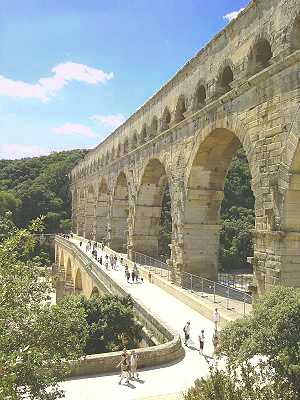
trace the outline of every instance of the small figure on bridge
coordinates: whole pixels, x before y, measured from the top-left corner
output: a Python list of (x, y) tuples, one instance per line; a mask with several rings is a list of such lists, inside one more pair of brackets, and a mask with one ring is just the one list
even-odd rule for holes
[(152, 283), (152, 275), (150, 270), (149, 269), (148, 276), (149, 283)]
[(188, 321), (184, 327), (183, 330), (185, 335), (185, 339), (184, 344), (187, 345), (188, 341), (190, 338), (190, 321)]
[(123, 379), (125, 378), (126, 379), (126, 383), (129, 384), (130, 368), (127, 351), (124, 349), (122, 354), (121, 355), (121, 360), (119, 364), (116, 366), (121, 368), (121, 375), (120, 379), (119, 384), (121, 384)]
[(213, 313), (213, 321), (215, 325), (215, 329), (217, 332), (218, 328), (218, 325), (220, 321), (220, 314), (217, 308), (215, 308), (215, 311)]
[(133, 351), (132, 349), (131, 353), (130, 360), (131, 378), (133, 379), (138, 378), (137, 367), (138, 356), (134, 349)]
[(201, 332), (198, 337), (199, 343), (199, 352), (202, 356), (203, 355), (204, 345), (204, 338), (205, 338), (204, 334), (204, 330), (202, 328)]
[(212, 340), (214, 349), (214, 355), (217, 351), (217, 350), (219, 342), (219, 337), (217, 329), (216, 331), (215, 329)]

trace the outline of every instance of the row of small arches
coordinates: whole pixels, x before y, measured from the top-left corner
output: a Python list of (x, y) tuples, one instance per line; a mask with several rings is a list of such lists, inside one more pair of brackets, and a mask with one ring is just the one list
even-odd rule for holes
[[(90, 172), (95, 171), (101, 167), (107, 165), (130, 151), (152, 139), (158, 134), (165, 131), (170, 128), (171, 123), (178, 123), (185, 119), (185, 114), (188, 110), (188, 106), (187, 101), (184, 95), (180, 95), (177, 100), (173, 120), (168, 106), (166, 106), (160, 120), (155, 115), (152, 119), (150, 125), (144, 124), (140, 133), (134, 131), (130, 140), (126, 138), (123, 143), (119, 143), (117, 148), (114, 147), (99, 159), (91, 164), (90, 168)], [(262, 37), (255, 42), (250, 51), (248, 56), (247, 75), (249, 77), (261, 71), (270, 65), (273, 54), (272, 47), (268, 39)], [(211, 98), (213, 100), (223, 95), (232, 89), (232, 83), (235, 79), (234, 72), (234, 66), (228, 64), (222, 67), (216, 80), (215, 91)], [(207, 85), (201, 81), (197, 86), (191, 103), (190, 110), (194, 113), (204, 107), (207, 103)], [(291, 49), (294, 51), (300, 49), (300, 16), (295, 21), (291, 36)]]

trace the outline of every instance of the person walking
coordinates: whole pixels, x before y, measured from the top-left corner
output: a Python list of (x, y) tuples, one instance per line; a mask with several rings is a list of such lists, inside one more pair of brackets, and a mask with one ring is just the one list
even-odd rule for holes
[(184, 327), (183, 329), (185, 337), (184, 344), (187, 345), (187, 343), (190, 338), (190, 321), (188, 321)]
[(202, 356), (203, 355), (204, 345), (204, 331), (202, 328), (201, 332), (198, 337), (199, 341), (199, 352)]
[(217, 308), (216, 307), (213, 313), (213, 321), (215, 325), (215, 329), (217, 332), (218, 328), (218, 325), (220, 321), (220, 314)]
[(152, 277), (151, 272), (149, 269), (148, 276), (149, 283), (152, 283)]
[(122, 354), (121, 355), (121, 360), (117, 367), (120, 367), (121, 371), (120, 372), (120, 379), (119, 384), (121, 384), (123, 379), (126, 379), (126, 384), (129, 384), (129, 378), (130, 368), (129, 364), (128, 355), (126, 349), (124, 349)]
[(135, 273), (134, 268), (131, 273), (132, 284), (133, 283), (135, 282)]
[(214, 350), (213, 354), (215, 355), (216, 351), (217, 352), (219, 341), (219, 337), (217, 329), (216, 331), (215, 329), (212, 339)]
[(131, 351), (130, 362), (131, 378), (134, 379), (138, 378), (137, 367), (138, 356), (134, 349)]

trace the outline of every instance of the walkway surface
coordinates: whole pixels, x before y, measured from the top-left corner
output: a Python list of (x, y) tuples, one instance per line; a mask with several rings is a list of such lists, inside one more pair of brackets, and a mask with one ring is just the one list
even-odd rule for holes
[[(213, 348), (212, 343), (213, 323), (158, 287), (148, 282), (140, 283), (127, 283), (124, 274), (124, 268), (119, 266), (119, 271), (109, 270), (108, 274), (139, 302), (143, 304), (171, 328), (180, 334), (183, 340), (183, 327), (187, 321), (191, 321), (191, 339), (184, 358), (179, 362), (157, 368), (150, 368), (140, 371), (139, 381), (131, 381), (130, 385), (123, 384), (119, 385), (119, 372), (103, 375), (72, 379), (65, 382), (61, 385), (67, 400), (97, 400), (101, 399), (110, 400), (149, 399), (157, 396), (162, 399), (176, 399), (181, 397), (173, 395), (186, 391), (193, 383), (195, 379), (208, 374), (209, 364), (214, 362), (212, 356)], [(205, 339), (204, 356), (200, 355), (199, 350), (198, 336), (202, 328), (205, 332)], [(79, 240), (73, 239), (71, 241), (79, 247)], [(92, 258), (91, 253), (86, 253)]]

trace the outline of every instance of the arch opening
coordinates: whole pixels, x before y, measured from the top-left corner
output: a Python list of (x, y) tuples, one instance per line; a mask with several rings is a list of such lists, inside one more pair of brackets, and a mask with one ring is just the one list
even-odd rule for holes
[(141, 139), (141, 144), (145, 143), (147, 140), (147, 129), (145, 125), (144, 125), (142, 129), (140, 137)]
[(162, 118), (161, 125), (161, 130), (163, 131), (169, 129), (170, 124), (171, 120), (171, 116), (170, 112), (168, 108), (165, 108)]
[(264, 69), (269, 65), (270, 65), (270, 59), (271, 59), (273, 55), (270, 43), (265, 39), (261, 39), (256, 43), (255, 44), (250, 54), (249, 64), (248, 68), (249, 70), (249, 74), (252, 75)]
[(186, 104), (184, 96), (180, 96), (177, 102), (177, 103), (175, 111), (175, 121), (178, 122), (182, 121), (185, 117), (184, 114), (186, 111)]
[(107, 183), (105, 179), (102, 179), (98, 191), (98, 197), (96, 207), (96, 240), (101, 242), (105, 242), (107, 237), (107, 229), (108, 215), (109, 197), (109, 193)]
[(157, 117), (155, 117), (152, 119), (151, 128), (151, 136), (155, 137), (157, 135), (158, 129), (158, 121)]
[(115, 251), (127, 253), (128, 220), (129, 204), (129, 196), (127, 179), (125, 174), (122, 173), (118, 176), (113, 195), (111, 216), (110, 239), (111, 246)]
[[(184, 220), (183, 235), (184, 254), (183, 265), (184, 270), (211, 280), (217, 280), (218, 272), (225, 267), (227, 273), (244, 265), (249, 270), (249, 265), (246, 258), (252, 256), (253, 250), (251, 234), (254, 225), (254, 198), (250, 185), (251, 177), (246, 157), (239, 140), (234, 133), (226, 129), (215, 129), (199, 147), (192, 165), (188, 181)], [(247, 238), (240, 236), (240, 231), (244, 233), (247, 225)], [(244, 177), (246, 183), (242, 181), (240, 175)]]
[[(133, 250), (159, 259), (162, 255), (169, 256), (167, 240), (168, 236), (167, 232), (163, 232), (166, 233), (165, 238), (162, 238), (162, 212), (163, 202), (165, 196), (165, 192), (169, 190), (167, 174), (163, 165), (157, 158), (149, 161), (144, 171), (141, 181), (137, 197), (135, 208), (133, 238)], [(166, 206), (170, 206), (170, 202)]]
[(206, 90), (204, 86), (205, 85), (198, 85), (197, 89), (196, 90), (194, 101), (194, 111), (196, 111), (204, 107), (206, 100)]
[(66, 281), (71, 282), (72, 282), (72, 269), (71, 262), (70, 258), (68, 258), (66, 272)]
[(124, 142), (123, 151), (124, 154), (127, 154), (128, 152), (129, 145), (128, 144), (128, 139), (126, 138)]
[(134, 132), (132, 138), (131, 144), (131, 148), (132, 150), (136, 148), (138, 144), (137, 135), (137, 134), (138, 133)]
[(299, 50), (300, 48), (300, 16), (298, 16), (295, 21), (291, 34), (291, 44), (292, 50)]
[(78, 267), (77, 273), (76, 271), (75, 284), (75, 294), (81, 294), (83, 290), (82, 281), (82, 277), (80, 269)]
[(98, 287), (94, 286), (96, 287), (93, 287), (91, 294), (91, 298), (93, 296), (99, 296), (100, 295), (100, 291), (99, 291)]
[(93, 186), (94, 185), (89, 185), (87, 193), (87, 196), (85, 212), (85, 222), (84, 237), (90, 240), (94, 240), (95, 236), (95, 229), (96, 221), (95, 223), (96, 209), (96, 197), (95, 190)]
[(231, 84), (233, 81), (233, 72), (230, 66), (226, 66), (221, 73), (217, 83), (217, 89), (216, 87), (217, 92), (217, 96), (220, 96), (226, 93), (232, 89)]

